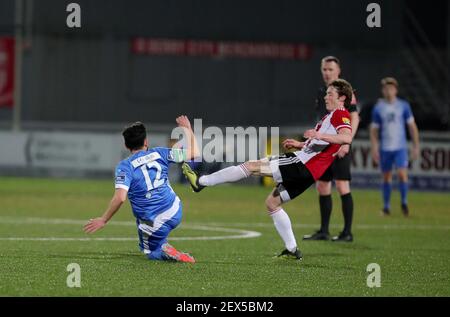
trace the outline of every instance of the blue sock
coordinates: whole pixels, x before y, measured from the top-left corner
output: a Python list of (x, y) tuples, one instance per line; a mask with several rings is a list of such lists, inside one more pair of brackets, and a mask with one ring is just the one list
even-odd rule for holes
[(401, 204), (403, 205), (407, 205), (407, 200), (408, 186), (408, 182), (399, 182), (399, 189), (401, 196)]
[(389, 182), (384, 182), (382, 187), (383, 193), (384, 209), (390, 209), (390, 200), (392, 188), (392, 184)]

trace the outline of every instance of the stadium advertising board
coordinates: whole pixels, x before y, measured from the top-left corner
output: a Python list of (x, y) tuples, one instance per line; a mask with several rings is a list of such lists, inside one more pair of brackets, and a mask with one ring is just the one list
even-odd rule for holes
[[(410, 177), (410, 187), (415, 189), (428, 190), (428, 189), (450, 191), (450, 144), (447, 142), (434, 142), (422, 141), (421, 146), (419, 159), (415, 161), (410, 161), (409, 173)], [(370, 142), (368, 141), (354, 140), (352, 147), (352, 183), (354, 187), (379, 187), (381, 176), (379, 168), (372, 160)]]
[[(0, 152), (0, 167), (6, 168), (11, 167), (54, 169), (86, 171), (113, 171), (118, 162), (129, 154), (125, 148), (121, 136), (117, 134), (100, 133), (50, 132), (25, 132), (21, 133), (7, 132), (0, 132), (0, 147), (7, 150)], [(157, 134), (149, 136), (150, 146), (165, 146), (168, 140), (166, 135), (162, 136)]]
[(131, 52), (137, 55), (151, 55), (174, 56), (206, 56), (218, 58), (262, 58), (275, 59), (306, 60), (311, 58), (312, 50), (310, 45), (302, 43), (268, 43), (246, 42), (202, 41), (193, 40), (175, 39), (143, 38), (136, 38), (131, 41)]
[[(0, 137), (0, 147), (7, 150), (0, 153), (0, 168), (17, 167), (72, 170), (85, 171), (113, 171), (117, 163), (128, 154), (124, 147), (120, 135), (114, 134), (75, 133), (71, 132), (58, 133), (48, 132), (35, 132), (23, 133), (1, 132)], [(441, 142), (421, 141), (420, 159), (410, 162), (410, 185), (411, 189), (450, 191), (450, 143), (442, 141)], [(379, 169), (372, 160), (370, 142), (365, 140), (354, 140), (352, 147), (352, 187), (369, 188), (376, 188), (380, 185), (381, 175)], [(150, 146), (167, 146), (168, 140), (167, 135), (149, 134)]]

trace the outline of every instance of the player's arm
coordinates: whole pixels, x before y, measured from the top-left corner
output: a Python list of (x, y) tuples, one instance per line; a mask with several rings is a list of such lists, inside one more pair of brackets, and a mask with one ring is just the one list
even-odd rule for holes
[(414, 160), (418, 159), (419, 155), (419, 147), (420, 149), (419, 140), (419, 133), (418, 128), (415, 122), (416, 121), (411, 121), (407, 124), (409, 131), (413, 143), (413, 147), (412, 158)]
[(185, 149), (186, 153), (186, 160), (191, 160), (200, 156), (200, 152), (197, 141), (196, 139), (189, 120), (187, 116), (183, 115), (177, 118), (176, 121), (179, 127), (183, 128), (183, 129), (187, 138), (187, 148)]
[(419, 157), (419, 134), (417, 126), (415, 122), (411, 107), (409, 103), (405, 103), (404, 105), (404, 109), (403, 116), (408, 128), (413, 144), (412, 159), (415, 160)]
[(302, 142), (292, 139), (287, 139), (282, 142), (283, 147), (287, 150), (290, 150), (295, 149), (300, 150), (304, 147), (305, 143), (306, 142)]
[[(352, 140), (355, 136), (359, 126), (360, 120), (359, 114), (355, 107), (355, 111), (350, 112), (350, 116), (352, 131)], [(336, 154), (339, 158), (342, 158), (347, 155), (350, 151), (350, 146), (349, 144), (345, 144), (341, 146), (339, 150)]]
[(370, 127), (370, 136), (371, 148), (372, 158), (374, 161), (374, 162), (378, 164), (379, 162), (379, 127), (376, 125), (372, 124)]
[(354, 138), (356, 134), (359, 127), (360, 119), (359, 113), (356, 111), (354, 111), (350, 113), (351, 124), (352, 130), (352, 138)]
[(304, 135), (305, 138), (311, 138), (324, 141), (329, 143), (336, 144), (351, 144), (352, 142), (352, 132), (350, 128), (345, 127), (340, 129), (339, 130), (337, 135), (325, 134), (323, 134), (313, 129), (306, 131)]
[(102, 228), (106, 225), (106, 224), (114, 215), (120, 208), (125, 201), (127, 197), (127, 190), (120, 188), (116, 189), (107, 209), (101, 217), (93, 219), (90, 219), (88, 223), (84, 227), (84, 231), (87, 233), (93, 233)]
[(355, 94), (353, 92), (352, 96), (352, 99), (350, 107), (348, 109), (350, 116), (352, 132), (352, 137), (354, 138), (358, 130), (360, 122), (360, 118), (358, 110), (357, 100)]
[(372, 118), (370, 128), (370, 136), (371, 148), (372, 160), (377, 164), (379, 164), (380, 159), (379, 148), (379, 138), (380, 128), (382, 124), (382, 120), (378, 110), (378, 102), (374, 107), (372, 111)]

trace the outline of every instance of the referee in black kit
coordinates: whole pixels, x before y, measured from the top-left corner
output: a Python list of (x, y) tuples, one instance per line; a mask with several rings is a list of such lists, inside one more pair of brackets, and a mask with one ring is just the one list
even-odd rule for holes
[[(316, 183), (319, 196), (321, 219), (321, 226), (319, 230), (310, 235), (304, 235), (303, 241), (320, 240), (330, 240), (329, 225), (332, 209), (332, 198), (331, 194), (332, 184), (332, 180), (335, 180), (337, 190), (341, 196), (342, 208), (344, 219), (344, 229), (339, 235), (332, 238), (332, 241), (339, 242), (353, 242), (353, 236), (351, 231), (353, 214), (353, 200), (350, 188), (351, 174), (351, 164), (350, 145), (343, 145), (337, 153), (337, 157), (333, 163), (324, 174)], [(339, 78), (341, 71), (341, 67), (339, 59), (333, 56), (327, 56), (321, 60), (321, 69), (324, 85), (319, 89), (316, 101), (316, 112), (319, 120), (324, 117), (327, 113), (324, 97), (326, 93), (327, 87), (330, 83)], [(353, 95), (351, 106), (348, 110), (350, 113), (353, 138), (357, 131), (359, 123), (359, 116), (356, 104), (356, 97)]]

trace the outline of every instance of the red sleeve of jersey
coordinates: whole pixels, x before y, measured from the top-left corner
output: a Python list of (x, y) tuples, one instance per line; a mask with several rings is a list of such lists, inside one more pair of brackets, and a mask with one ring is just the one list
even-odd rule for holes
[(351, 130), (351, 121), (349, 112), (345, 110), (341, 110), (337, 109), (334, 113), (331, 119), (331, 124), (335, 127), (336, 131), (338, 131), (342, 128), (347, 128)]

